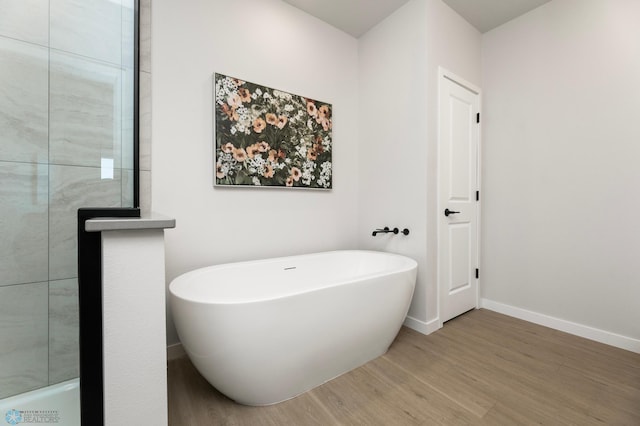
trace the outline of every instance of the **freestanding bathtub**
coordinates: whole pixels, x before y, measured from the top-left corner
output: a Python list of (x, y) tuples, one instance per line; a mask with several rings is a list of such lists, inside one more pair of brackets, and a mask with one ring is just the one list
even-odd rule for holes
[(335, 251), (331, 252), (211, 266), (189, 272), (174, 279), (170, 285), (170, 300), (174, 320), (183, 346), (195, 367), (218, 390), (237, 402), (246, 405), (268, 405), (287, 400), (357, 367), (385, 353), (397, 334), (406, 316), (415, 286), (417, 264), (413, 259), (393, 254), (369, 251)]

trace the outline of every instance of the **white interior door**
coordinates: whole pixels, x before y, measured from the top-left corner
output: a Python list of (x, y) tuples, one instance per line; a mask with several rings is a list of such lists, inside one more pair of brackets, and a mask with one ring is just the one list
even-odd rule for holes
[(443, 74), (440, 79), (439, 167), (438, 224), (438, 275), (440, 298), (440, 320), (444, 322), (478, 306), (478, 280), (475, 273), (478, 263), (478, 204), (477, 200), (479, 151), (479, 93), (453, 81)]

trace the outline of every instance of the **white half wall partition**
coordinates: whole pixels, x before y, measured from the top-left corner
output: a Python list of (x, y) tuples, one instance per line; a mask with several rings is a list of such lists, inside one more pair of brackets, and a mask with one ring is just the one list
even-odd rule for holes
[(164, 228), (175, 228), (175, 220), (157, 215), (140, 219), (109, 219), (105, 218), (88, 220), (85, 226), (87, 232), (102, 232), (102, 301), (103, 325), (104, 425), (143, 424), (168, 425), (167, 398), (167, 378), (165, 296), (165, 267)]

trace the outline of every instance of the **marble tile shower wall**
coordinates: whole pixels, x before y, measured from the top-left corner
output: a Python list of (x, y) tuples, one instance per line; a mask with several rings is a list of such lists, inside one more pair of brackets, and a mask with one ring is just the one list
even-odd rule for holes
[[(133, 105), (133, 45), (128, 41), (133, 39), (133, 0), (0, 0), (0, 174), (0, 357), (0, 399), (78, 376), (78, 320), (76, 247), (76, 210), (82, 206), (133, 206)], [(148, 212), (150, 203), (150, 0), (141, 0), (140, 124), (141, 128), (141, 208)]]

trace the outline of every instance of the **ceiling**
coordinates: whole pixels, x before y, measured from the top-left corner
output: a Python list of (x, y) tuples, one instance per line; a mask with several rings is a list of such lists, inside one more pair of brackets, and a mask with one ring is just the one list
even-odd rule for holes
[[(358, 38), (410, 0), (282, 0)], [(481, 32), (486, 32), (551, 0), (442, 0)]]
[(550, 1), (551, 0), (442, 0), (475, 27), (482, 33), (486, 32), (501, 25)]
[(390, 15), (410, 0), (282, 0), (352, 35), (357, 38)]

